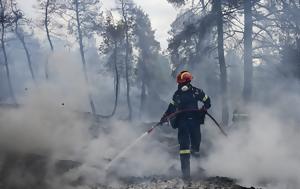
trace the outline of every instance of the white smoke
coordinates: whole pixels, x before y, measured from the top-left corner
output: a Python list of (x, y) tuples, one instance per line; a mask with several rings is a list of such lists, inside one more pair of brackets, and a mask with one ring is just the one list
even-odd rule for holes
[[(63, 187), (68, 188), (70, 182), (78, 180), (80, 177), (84, 177), (86, 182), (93, 183), (104, 182), (106, 174), (104, 167), (109, 161), (150, 127), (141, 127), (140, 123), (113, 120), (102, 120), (98, 123), (94, 123), (89, 119), (83, 116), (83, 112), (89, 112), (88, 95), (87, 90), (102, 94), (95, 97), (98, 104), (102, 104), (99, 109), (109, 112), (113, 101), (113, 94), (110, 99), (106, 99), (112, 92), (113, 80), (105, 76), (97, 75), (97, 71), (89, 73), (91, 79), (91, 83), (97, 83), (88, 89), (84, 80), (81, 65), (77, 56), (72, 53), (68, 54), (63, 54), (55, 54), (51, 59), (50, 80), (39, 82), (36, 87), (30, 84), (25, 94), (17, 97), (20, 104), (19, 108), (4, 109), (0, 109), (0, 145), (1, 149), (27, 154), (38, 154), (51, 159), (54, 161), (61, 160), (70, 160), (81, 163), (81, 166), (70, 170), (63, 175), (58, 177), (53, 173), (48, 173), (47, 181), (55, 188)], [(125, 154), (125, 156), (114, 164), (111, 171), (117, 172), (116, 176), (144, 176), (156, 174), (159, 175), (166, 173), (174, 160), (169, 155), (164, 149), (164, 145), (154, 139), (156, 134), (153, 134), (143, 141), (137, 144)], [(99, 127), (99, 133), (93, 133), (92, 127)]]
[(207, 158), (202, 163), (209, 175), (216, 175), (237, 178), (239, 182), (245, 185), (255, 185), (268, 188), (294, 189), (299, 188), (300, 182), (300, 153), (298, 149), (300, 141), (300, 137), (299, 117), (294, 115), (299, 115), (299, 110), (300, 98), (298, 94), (290, 93), (276, 90), (276, 95), (269, 96), (270, 99), (277, 95), (281, 97), (274, 98), (273, 104), (264, 107), (261, 105), (255, 105), (250, 110), (250, 121), (236, 124), (230, 133), (228, 138), (220, 137), (215, 137), (211, 139), (213, 146)]

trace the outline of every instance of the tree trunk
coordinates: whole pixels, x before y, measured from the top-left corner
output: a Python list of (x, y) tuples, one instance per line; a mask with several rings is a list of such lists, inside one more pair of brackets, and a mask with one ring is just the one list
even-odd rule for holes
[(146, 66), (144, 60), (145, 62), (145, 58), (146, 57), (142, 56), (143, 57), (140, 61), (141, 67), (140, 66), (141, 70), (141, 78), (142, 76), (141, 80), (142, 84), (141, 88), (140, 105), (139, 117), (141, 117), (143, 114), (145, 109), (146, 93), (146, 83), (145, 79), (148, 75), (148, 70), (147, 72)]
[[(46, 1), (45, 12), (45, 18), (44, 23), (47, 36), (48, 41), (51, 49), (51, 53), (53, 53), (54, 49), (50, 35), (49, 30), (49, 10), (50, 0), (48, 0)], [(45, 67), (45, 76), (47, 80), (49, 77), (49, 72), (48, 68), (49, 64), (49, 56), (48, 54), (47, 61)]]
[(203, 10), (205, 6), (204, 0), (200, 0)]
[(29, 51), (27, 47), (25, 42), (24, 37), (18, 30), (18, 21), (16, 21), (15, 24), (15, 30), (16, 30), (15, 32), (23, 47), (25, 52), (28, 64), (28, 65), (30, 72), (32, 78), (34, 82), (36, 81), (32, 65), (32, 63)]
[(119, 93), (119, 87), (120, 89), (119, 85), (120, 81), (119, 73), (117, 65), (117, 50), (118, 48), (116, 40), (114, 43), (114, 50), (113, 57), (115, 76), (114, 75), (115, 92), (115, 99), (114, 106), (112, 111), (113, 112), (107, 115), (103, 115), (97, 114), (97, 117), (105, 118), (109, 118), (115, 115), (117, 109)]
[(126, 13), (124, 0), (121, 0), (122, 8), (122, 12), (125, 25), (125, 37), (126, 41), (125, 64), (125, 68), (126, 86), (126, 93), (128, 109), (129, 110), (128, 119), (131, 120), (132, 118), (132, 110), (130, 96), (130, 90), (129, 73), (129, 50), (130, 46), (129, 45), (128, 22)]
[(142, 81), (141, 92), (140, 107), (139, 116), (141, 117), (143, 115), (145, 108), (146, 92), (146, 85), (144, 79)]
[(48, 20), (49, 14), (49, 10), (50, 0), (47, 0), (45, 10), (45, 18), (44, 23), (47, 36), (48, 41), (51, 49), (52, 52), (54, 49), (50, 35), (49, 30), (49, 18)]
[(228, 125), (229, 114), (228, 109), (228, 104), (227, 85), (227, 73), (225, 61), (224, 52), (224, 47), (223, 28), (223, 20), (222, 7), (221, 0), (216, 0), (216, 5), (217, 17), (217, 21), (218, 41), (218, 56), (220, 68), (220, 78), (222, 101), (222, 122), (224, 125)]
[[(126, 83), (126, 93), (128, 109), (129, 110), (128, 119), (131, 120), (132, 118), (132, 111), (130, 95), (130, 90), (129, 73), (129, 44), (128, 33), (128, 29), (127, 29), (126, 30), (126, 48), (125, 63), (125, 67)], [(126, 29), (127, 27), (126, 25)]]
[(19, 31), (19, 27), (18, 23), (20, 18), (21, 18), (18, 12), (14, 10), (13, 1), (13, 0), (10, 1), (11, 5), (11, 9), (15, 17), (14, 24), (15, 22), (15, 32), (17, 37), (20, 41), (22, 45), (25, 52), (28, 64), (29, 69), (32, 79), (35, 83), (35, 80), (36, 82), (34, 72), (33, 70), (32, 63), (29, 51), (26, 45), (24, 37)]
[[(4, 42), (4, 39), (5, 27), (3, 22), (1, 22), (1, 27), (2, 31), (1, 36), (1, 45), (4, 57), (4, 62), (6, 73), (8, 83), (9, 91), (11, 97), (13, 101), (13, 103), (17, 104), (13, 89), (11, 80), (10, 76), (10, 72), (8, 64), (8, 60), (7, 56), (6, 49)], [(2, 3), (1, 1), (1, 8), (3, 8)]]
[[(80, 53), (83, 66), (84, 77), (87, 85), (89, 85), (88, 77), (87, 72), (85, 56), (84, 52), (83, 39), (82, 35), (81, 26), (79, 15), (79, 4), (78, 0), (75, 0), (76, 14), (77, 27), (78, 33), (78, 41), (80, 49)], [(88, 94), (90, 106), (92, 111), (93, 115), (96, 115), (96, 112), (93, 100), (90, 91), (88, 91)]]
[(115, 42), (114, 49), (114, 61), (115, 77), (115, 101), (113, 110), (110, 116), (110, 117), (114, 115), (116, 111), (118, 103), (119, 89), (119, 74), (117, 64), (117, 42)]
[(243, 98), (246, 103), (250, 101), (251, 100), (252, 92), (253, 69), (252, 56), (252, 37), (253, 29), (252, 12), (252, 8), (251, 1), (249, 0), (245, 0), (244, 3), (244, 15), (245, 13), (244, 20), (245, 24), (244, 31), (244, 81)]

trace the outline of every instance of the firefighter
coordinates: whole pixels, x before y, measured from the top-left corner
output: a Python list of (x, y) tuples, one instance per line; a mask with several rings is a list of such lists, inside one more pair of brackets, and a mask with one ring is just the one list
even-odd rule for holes
[[(200, 124), (204, 123), (205, 114), (206, 110), (210, 108), (211, 104), (210, 99), (202, 90), (195, 87), (190, 84), (193, 78), (191, 73), (187, 71), (181, 71), (177, 76), (178, 89), (174, 94), (172, 100), (162, 118), (161, 117), (161, 122), (165, 121), (165, 117), (175, 112), (185, 111), (178, 114), (175, 119), (170, 120), (173, 128), (178, 129), (178, 140), (180, 147), (180, 155), (181, 167), (182, 175), (184, 180), (190, 180), (190, 156), (200, 157), (199, 156), (201, 137)], [(203, 105), (200, 111), (194, 111), (194, 110), (199, 108), (198, 103), (200, 100), (203, 104)], [(192, 109), (193, 111), (187, 111)]]

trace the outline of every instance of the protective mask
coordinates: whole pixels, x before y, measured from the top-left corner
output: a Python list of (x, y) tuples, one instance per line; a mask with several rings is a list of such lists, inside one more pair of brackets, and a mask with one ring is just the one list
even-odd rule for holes
[(184, 92), (188, 90), (190, 88), (186, 85), (185, 84), (182, 88), (181, 86), (181, 90)]

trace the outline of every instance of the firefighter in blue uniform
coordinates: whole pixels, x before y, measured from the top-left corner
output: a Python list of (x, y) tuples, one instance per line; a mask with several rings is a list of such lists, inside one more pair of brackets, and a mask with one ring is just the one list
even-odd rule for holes
[[(172, 128), (178, 128), (178, 140), (180, 147), (180, 156), (182, 175), (184, 180), (190, 180), (190, 155), (197, 157), (199, 157), (199, 154), (201, 138), (200, 124), (204, 123), (205, 114), (206, 110), (210, 108), (210, 99), (202, 90), (195, 87), (191, 85), (192, 75), (189, 71), (183, 71), (178, 74), (177, 79), (178, 87), (177, 91), (173, 95), (172, 101), (169, 105), (167, 110), (161, 119), (162, 123), (167, 118), (165, 117), (175, 112), (182, 111), (182, 113), (177, 114), (176, 118), (171, 120), (170, 119)], [(200, 100), (204, 105), (202, 106), (201, 111), (187, 111), (198, 109), (198, 103)]]

